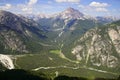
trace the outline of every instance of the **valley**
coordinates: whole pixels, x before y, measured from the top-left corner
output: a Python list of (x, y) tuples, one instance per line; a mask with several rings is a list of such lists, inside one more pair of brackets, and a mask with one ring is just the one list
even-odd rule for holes
[(93, 80), (97, 78), (101, 78), (116, 79), (118, 78), (120, 74), (119, 69), (120, 71), (120, 62), (119, 64), (120, 58), (120, 20), (115, 20), (111, 18), (99, 17), (86, 17), (86, 15), (80, 12), (80, 11), (70, 7), (63, 11), (57, 14), (52, 15), (48, 17), (43, 16), (45, 17), (34, 16), (31, 18), (30, 16), (20, 15), (15, 14), (10, 12), (1, 10), (0, 13), (0, 69), (1, 71), (5, 71), (8, 69), (20, 69), (37, 72), (38, 74), (42, 72), (42, 73), (53, 78), (63, 75), (74, 77), (80, 77), (87, 78), (91, 80)]
[[(35, 55), (30, 54), (26, 55), (21, 56), (21, 55), (19, 56), (18, 54), (16, 61), (13, 61), (18, 63), (15, 66), (19, 69), (25, 68), (23, 69), (28, 70), (30, 70), (39, 72), (43, 72), (48, 75), (55, 76), (57, 71), (58, 76), (59, 75), (63, 75), (80, 77), (85, 77), (91, 79), (91, 78), (93, 79), (98, 77), (99, 78), (113, 78), (113, 79), (119, 76), (119, 72), (111, 72), (102, 70), (95, 68), (97, 69), (87, 66), (81, 66), (79, 63), (71, 62), (65, 59), (61, 60), (63, 59), (59, 57), (53, 58), (54, 55), (53, 56), (49, 56), (50, 57), (43, 55), (37, 54)], [(57, 64), (58, 62), (59, 60), (59, 64)], [(30, 61), (28, 62), (25, 61)], [(33, 65), (34, 62), (34, 67)], [(32, 61), (31, 59), (32, 57)]]

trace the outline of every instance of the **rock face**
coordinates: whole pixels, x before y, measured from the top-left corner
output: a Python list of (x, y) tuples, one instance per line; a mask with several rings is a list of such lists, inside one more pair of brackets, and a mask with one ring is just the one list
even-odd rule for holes
[[(30, 51), (27, 48), (27, 43), (31, 43), (32, 44), (33, 42), (33, 45), (35, 41), (33, 41), (33, 39), (40, 38), (38, 39), (46, 37), (43, 35), (42, 34), (41, 32), (43, 31), (38, 28), (39, 25), (33, 21), (26, 18), (21, 17), (14, 14), (10, 12), (4, 11), (0, 11), (0, 48), (1, 46), (0, 51), (2, 53), (10, 53), (10, 51), (13, 52), (13, 51), (16, 52), (24, 53), (28, 53)], [(6, 51), (7, 49), (8, 51), (8, 52)], [(31, 39), (31, 42), (28, 41), (30, 41)], [(30, 45), (29, 48), (31, 47)]]
[(9, 56), (0, 54), (0, 64), (4, 67), (8, 69), (14, 69), (14, 65), (12, 60)]
[(120, 62), (120, 26), (116, 25), (108, 25), (104, 27), (91, 29), (84, 34), (77, 42), (76, 40), (75, 46), (72, 50), (71, 53), (75, 56), (77, 60), (85, 62), (85, 65), (87, 65), (91, 64), (93, 66), (99, 66), (97, 67), (103, 66), (101, 67), (115, 68), (120, 67), (119, 60)]
[(71, 8), (68, 8), (62, 12), (58, 14), (57, 14), (53, 16), (59, 18), (64, 19), (85, 19), (84, 14), (79, 11), (75, 9), (70, 7)]
[(28, 52), (26, 48), (26, 46), (23, 42), (14, 31), (9, 31), (5, 30), (0, 32), (0, 37), (1, 37), (3, 41), (1, 41), (2, 43), (0, 44), (3, 44), (5, 49), (9, 49), (14, 50), (21, 52), (23, 52), (27, 53)]
[(25, 21), (18, 17), (18, 16), (6, 11), (0, 11), (0, 45), (5, 49), (16, 50), (17, 51), (24, 52), (28, 52), (26, 49), (26, 45), (24, 45), (22, 40), (21, 39), (18, 35), (19, 34), (24, 34), (24, 30), (23, 26), (24, 28), (23, 24), (25, 24)]

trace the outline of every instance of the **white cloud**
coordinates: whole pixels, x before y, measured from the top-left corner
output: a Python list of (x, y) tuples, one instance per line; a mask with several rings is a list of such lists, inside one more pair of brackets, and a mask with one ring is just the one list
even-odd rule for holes
[(2, 5), (0, 9), (7, 10), (13, 7), (12, 6), (11, 4), (5, 4), (3, 7)]
[(95, 10), (98, 12), (107, 12), (109, 11), (105, 8), (96, 8)]
[(90, 3), (89, 6), (90, 7), (95, 11), (98, 12), (108, 12), (107, 6), (108, 8), (109, 4), (107, 3), (95, 2), (94, 1)]
[[(84, 5), (79, 5), (77, 6), (85, 12), (105, 12), (105, 13), (110, 11), (107, 9), (108, 3), (107, 5), (102, 3), (102, 5), (96, 5), (98, 6), (93, 5), (95, 6), (91, 5), (91, 2), (90, 4), (86, 6)], [(98, 1), (97, 4), (99, 3)], [(93, 3), (92, 2), (92, 4), (93, 4)]]
[(106, 3), (95, 2), (91, 2), (89, 5), (89, 6), (94, 7), (105, 7), (110, 6)]
[(9, 9), (13, 6), (10, 4), (6, 4), (5, 7), (7, 9)]
[(34, 8), (30, 7), (24, 6), (24, 8), (23, 6), (21, 10), (28, 13), (32, 13), (33, 9)]
[(21, 4), (20, 3), (17, 7), (22, 11), (25, 13), (29, 13), (29, 14), (33, 12), (33, 7), (28, 5)]
[(32, 5), (36, 4), (38, 0), (29, 0), (28, 5)]
[(54, 0), (57, 2), (61, 2), (59, 3), (66, 2), (75, 3), (79, 3), (81, 1), (79, 0)]
[(22, 9), (20, 10), (24, 12), (24, 13), (28, 13), (29, 14), (33, 13), (33, 7), (37, 2), (39, 0), (29, 0), (29, 2), (25, 4), (20, 4), (19, 3), (18, 8)]
[(86, 7), (82, 5), (78, 5), (79, 8), (84, 8)]

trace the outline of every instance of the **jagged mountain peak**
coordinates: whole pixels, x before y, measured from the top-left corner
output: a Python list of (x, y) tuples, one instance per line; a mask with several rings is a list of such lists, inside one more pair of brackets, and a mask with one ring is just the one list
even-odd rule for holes
[(0, 10), (0, 20), (2, 18), (9, 17), (14, 18), (12, 17), (16, 17), (18, 16), (8, 11)]
[(79, 11), (71, 7), (68, 7), (65, 11), (71, 12), (76, 11), (78, 11), (79, 13)]
[(36, 26), (38, 25), (34, 22), (33, 24), (28, 18), (24, 18), (23, 16), (12, 13), (8, 11), (6, 11), (0, 10), (0, 24), (2, 24), (10, 28), (11, 29), (12, 29), (16, 31), (24, 32), (24, 27), (27, 26)]
[[(0, 21), (1, 23), (7, 21), (7, 20), (10, 21), (15, 21), (20, 20), (20, 17), (15, 14), (12, 13), (8, 11), (0, 10)], [(15, 18), (17, 19), (14, 19)]]
[[(7, 13), (8, 13), (8, 11), (0, 10), (0, 14)], [(10, 13), (10, 12), (9, 11), (9, 13)]]
[(63, 11), (58, 14), (55, 15), (55, 17), (65, 19), (84, 19), (84, 14), (80, 12), (80, 11), (70, 7), (68, 8), (67, 9)]
[(15, 14), (8, 11), (5, 11), (1, 10), (0, 13), (0, 24), (1, 24), (5, 25), (14, 30), (19, 31), (23, 31), (22, 27), (24, 26), (20, 25), (26, 22), (21, 18)]
[(75, 13), (75, 12), (80, 14), (84, 14), (82, 13), (78, 10), (71, 7), (69, 7), (62, 12), (65, 13), (66, 12), (71, 13)]

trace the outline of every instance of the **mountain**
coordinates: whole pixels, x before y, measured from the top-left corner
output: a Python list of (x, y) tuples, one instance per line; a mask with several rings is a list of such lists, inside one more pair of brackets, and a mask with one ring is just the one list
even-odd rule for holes
[(47, 14), (41, 13), (34, 15), (36, 14), (32, 14), (28, 15), (30, 14), (22, 15), (30, 19), (32, 19), (36, 21), (41, 20), (39, 19), (44, 19), (48, 18), (51, 19), (49, 18), (60, 19), (65, 19), (63, 20), (68, 19), (66, 20), (75, 19), (82, 19), (80, 20), (88, 19), (95, 20), (102, 23), (110, 23), (110, 22), (119, 20), (119, 18), (111, 16), (99, 16), (93, 17), (89, 15), (83, 13), (78, 10), (71, 7), (68, 8), (61, 12), (54, 14)]
[(120, 39), (120, 21), (117, 21), (117, 22), (101, 27), (98, 28), (98, 27), (88, 30), (84, 35), (77, 40), (76, 41), (74, 45), (74, 47), (71, 51), (71, 53), (75, 56), (77, 57), (75, 58), (81, 62), (83, 62), (83, 64), (87, 66), (91, 66), (95, 68), (98, 68), (103, 70), (107, 70), (111, 71), (111, 69), (114, 73), (116, 71), (117, 73), (120, 69), (120, 63), (119, 65), (120, 57), (120, 47), (119, 43)]
[[(119, 75), (120, 66), (119, 61), (120, 61), (119, 48), (119, 43), (120, 27), (120, 21), (119, 21), (108, 24), (106, 26), (98, 27), (93, 28), (89, 30), (84, 34), (73, 42), (74, 43), (67, 45), (69, 46), (61, 46), (60, 50), (56, 48), (53, 49), (48, 51), (48, 53), (40, 54), (32, 54), (16, 55), (12, 55), (13, 59), (11, 58), (10, 58), (15, 66), (15, 68), (22, 69), (31, 70), (37, 72), (43, 72), (47, 74), (51, 74), (52, 77), (56, 75), (62, 75), (60, 74), (66, 75), (79, 77), (83, 77), (93, 80), (98, 77), (103, 78), (109, 78), (105, 80), (112, 79), (116, 79)], [(63, 50), (66, 49), (66, 52)], [(70, 53), (69, 51), (70, 48)], [(71, 57), (72, 55), (72, 59)]]
[(68, 8), (62, 12), (59, 13), (53, 16), (55, 18), (68, 19), (84, 19), (84, 14), (77, 10), (73, 8), (70, 7)]
[(103, 24), (111, 23), (111, 22), (119, 20), (116, 18), (111, 16), (105, 17), (97, 16), (95, 19), (99, 22)]
[(36, 20), (35, 21), (42, 18), (55, 18), (68, 19), (84, 19), (85, 17), (84, 18), (85, 15), (79, 11), (73, 8), (70, 7), (61, 12), (54, 14), (46, 14), (42, 13), (36, 14), (24, 14), (23, 16), (27, 17), (28, 18)]
[(10, 52), (13, 53), (17, 51), (18, 52), (28, 53), (32, 51), (31, 49), (32, 45), (31, 47), (29, 43), (34, 44), (36, 44), (35, 38), (37, 41), (37, 39), (41, 39), (45, 38), (45, 34), (44, 36), (43, 31), (38, 28), (39, 25), (37, 23), (33, 23), (33, 22), (25, 18), (21, 17), (18, 16), (10, 12), (4, 11), (0, 11), (0, 45), (1, 49), (0, 47), (0, 52), (3, 53), (9, 54)]
[(55, 15), (54, 17), (41, 17), (35, 20), (34, 21), (34, 17), (29, 18), (22, 15), (17, 15), (10, 12), (4, 11), (0, 11), (0, 64), (0, 68), (3, 70), (7, 68), (8, 69), (23, 69), (30, 70), (38, 72), (45, 72), (48, 76), (52, 76), (52, 78), (54, 78), (59, 75), (63, 74), (64, 75), (80, 77), (90, 78), (90, 80), (92, 80), (96, 78), (96, 77), (105, 78), (116, 78), (119, 76), (120, 64), (119, 65), (120, 57), (120, 48), (119, 44), (120, 38), (120, 21), (116, 21), (111, 23), (104, 24), (104, 20), (108, 19), (109, 21), (109, 18), (104, 19), (99, 17), (97, 19), (93, 18), (87, 18), (85, 17), (86, 15), (72, 8), (69, 8), (64, 11)]
[[(88, 30), (83, 34), (80, 36), (76, 36), (76, 37), (73, 41), (69, 40), (75, 37), (74, 36), (71, 38), (65, 39), (64, 43), (60, 43), (53, 48), (48, 50), (49, 51), (43, 54), (29, 54), (21, 56), (13, 56), (17, 59), (12, 61), (17, 62), (13, 64), (17, 64), (17, 68), (28, 69), (38, 72), (40, 72), (41, 71), (49, 74), (49, 73), (53, 76), (62, 75), (60, 74), (72, 76), (90, 78), (88, 79), (93, 80), (98, 77), (103, 78), (115, 79), (119, 76), (120, 72), (120, 63), (119, 65), (120, 57), (119, 40), (120, 36), (120, 21), (117, 21), (110, 24), (103, 25), (100, 27), (94, 27)], [(58, 38), (61, 40), (63, 39)], [(77, 33), (76, 35), (78, 35)], [(46, 48), (48, 48), (47, 46)]]
[[(102, 25), (102, 24), (95, 20), (96, 19), (86, 17), (84, 14), (77, 10), (72, 8), (67, 8), (67, 9), (59, 13), (52, 15), (50, 15), (52, 16), (47, 18), (43, 17), (45, 18), (40, 18), (35, 21), (42, 26), (41, 28), (42, 30), (47, 32), (46, 34), (48, 38), (49, 41), (50, 39), (49, 43), (50, 41), (52, 45), (53, 44), (55, 43), (58, 44), (60, 43), (60, 44), (64, 43), (62, 44), (67, 43), (65, 44), (73, 42), (77, 37), (82, 35), (84, 33), (89, 29), (93, 27), (95, 27), (101, 25)], [(69, 38), (69, 39), (67, 42), (66, 39), (67, 39)]]

